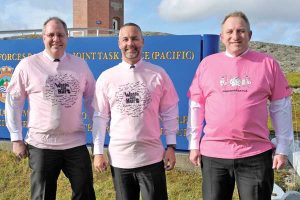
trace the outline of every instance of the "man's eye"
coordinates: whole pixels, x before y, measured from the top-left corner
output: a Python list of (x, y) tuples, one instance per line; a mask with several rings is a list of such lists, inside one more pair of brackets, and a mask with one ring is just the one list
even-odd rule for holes
[(45, 35), (50, 38), (54, 38), (55, 36), (59, 38), (64, 38), (66, 35), (62, 33), (56, 33), (58, 34), (52, 33), (47, 34)]

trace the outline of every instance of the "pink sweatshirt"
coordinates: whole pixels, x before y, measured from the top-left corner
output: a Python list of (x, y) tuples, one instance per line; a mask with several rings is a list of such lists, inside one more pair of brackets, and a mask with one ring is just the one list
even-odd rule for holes
[(28, 130), (26, 142), (36, 147), (46, 149), (66, 149), (86, 144), (86, 139), (85, 128), (82, 121), (82, 107), (83, 97), (85, 106), (91, 120), (93, 111), (91, 104), (93, 98), (95, 86), (95, 80), (85, 61), (79, 58), (66, 53), (60, 62), (54, 62), (49, 57), (45, 51), (26, 58), (21, 61), (16, 68), (7, 89), (6, 110), (6, 123), (11, 135), (11, 141), (22, 140), (22, 132), (21, 117), (24, 103), (26, 98), (28, 99)]
[[(164, 148), (160, 139), (161, 134), (160, 123), (161, 120), (164, 128), (163, 131), (166, 136), (166, 140), (167, 144), (176, 144), (176, 134), (178, 130), (178, 97), (172, 82), (165, 71), (162, 68), (142, 60), (135, 64), (135, 69), (130, 69), (130, 65), (124, 62), (103, 72), (98, 79), (96, 84), (95, 101), (95, 114), (100, 118), (94, 118), (94, 125), (104, 119), (110, 119), (110, 136), (109, 151), (110, 161), (112, 166), (122, 168), (135, 168), (152, 164), (161, 161), (164, 155)], [(93, 130), (94, 146), (96, 153), (102, 153), (105, 130), (101, 125), (97, 126), (95, 125)]]
[[(270, 56), (253, 51), (249, 51), (243, 55), (238, 57), (228, 57), (224, 53), (220, 53), (209, 56), (202, 61), (196, 73), (188, 94), (191, 100), (199, 103), (204, 109), (206, 124), (203, 130), (205, 134), (200, 143), (200, 151), (202, 155), (213, 157), (232, 159), (246, 157), (258, 154), (273, 148), (269, 138), (269, 131), (267, 125), (268, 114), (267, 109), (267, 102), (281, 99), (290, 95), (291, 91), (278, 63)], [(199, 137), (192, 136), (191, 146), (197, 147), (199, 142)]]

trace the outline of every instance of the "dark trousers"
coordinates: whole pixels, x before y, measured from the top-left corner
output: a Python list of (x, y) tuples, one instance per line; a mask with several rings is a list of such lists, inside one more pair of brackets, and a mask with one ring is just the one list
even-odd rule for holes
[(140, 190), (141, 192), (143, 200), (164, 200), (168, 199), (167, 191), (165, 170), (163, 160), (161, 162), (142, 167), (131, 169), (125, 169), (113, 167), (111, 165), (111, 169), (114, 185), (116, 192), (116, 200), (139, 200), (140, 196)]
[(273, 188), (274, 180), (274, 175), (272, 167), (272, 149), (263, 153), (253, 156), (244, 158), (236, 159), (224, 159), (214, 158), (202, 156), (202, 168), (203, 186), (202, 184), (203, 198), (205, 200), (231, 200), (236, 182), (238, 190), (240, 200), (270, 200)]
[(72, 192), (72, 200), (95, 200), (95, 194), (93, 186), (93, 179), (91, 163), (89, 153), (85, 145), (64, 150), (57, 150), (41, 149), (28, 145), (29, 157), (29, 165), (32, 170), (31, 177), (31, 200), (56, 200), (57, 180), (61, 170), (69, 180), (71, 184)]

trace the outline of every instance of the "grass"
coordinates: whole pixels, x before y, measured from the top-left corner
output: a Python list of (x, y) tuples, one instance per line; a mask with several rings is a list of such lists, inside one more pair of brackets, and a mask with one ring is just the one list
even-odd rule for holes
[[(0, 200), (23, 200), (30, 199), (30, 170), (28, 166), (28, 159), (24, 159), (17, 163), (15, 157), (11, 152), (0, 150)], [(188, 200), (201, 199), (202, 194), (201, 191), (201, 177), (200, 173), (183, 171), (175, 169), (167, 173), (167, 180), (169, 199), (172, 200)], [(94, 173), (94, 187), (97, 199), (110, 200), (115, 199), (115, 193), (113, 187), (111, 175), (108, 169), (105, 173)], [(71, 192), (70, 185), (66, 177), (61, 173), (58, 180), (57, 200), (68, 200), (71, 196)], [(238, 199), (236, 192), (234, 199)]]
[[(293, 122), (293, 126), (294, 130), (298, 135), (300, 132), (300, 93), (293, 93), (292, 96), (292, 106)], [(293, 72), (286, 74), (286, 77), (291, 88), (300, 88), (300, 72)], [(274, 130), (271, 123), (271, 122), (270, 118), (268, 121), (268, 125), (269, 129), (273, 132)]]
[(294, 93), (292, 96), (292, 105), (293, 119), (293, 123), (294, 131), (298, 133), (300, 132), (300, 93)]
[[(30, 199), (30, 170), (28, 166), (28, 159), (24, 159), (19, 162), (16, 161), (15, 157), (11, 152), (0, 150), (0, 200), (23, 200)], [(166, 173), (167, 177), (168, 192), (170, 200), (187, 200), (202, 199), (201, 185), (202, 179), (201, 174), (197, 172), (189, 172), (175, 169)], [(110, 172), (108, 169), (105, 173), (98, 173), (94, 172), (94, 187), (97, 199), (110, 200), (116, 199)], [(295, 190), (300, 191), (300, 183), (299, 179), (294, 179), (290, 171), (286, 169), (286, 170), (275, 171), (275, 181), (279, 186), (285, 190)], [(68, 200), (71, 196), (71, 189), (67, 178), (61, 173), (58, 180), (57, 200)], [(236, 189), (235, 190), (233, 200), (239, 200)], [(287, 185), (286, 180), (288, 177), (291, 179)]]
[[(293, 127), (295, 132), (298, 133), (300, 132), (300, 93), (293, 93), (292, 96), (292, 107)], [(269, 118), (268, 122), (268, 126), (271, 131), (273, 132), (274, 130), (272, 126), (270, 118)]]
[(286, 78), (288, 79), (288, 84), (289, 82), (290, 87), (295, 88), (299, 88), (300, 86), (300, 72), (291, 72), (286, 74)]
[[(295, 130), (298, 134), (300, 131), (300, 93), (293, 93), (292, 98), (292, 102), (293, 118), (293, 122), (294, 132)], [(290, 86), (290, 87), (295, 88), (300, 88), (300, 72), (293, 72), (286, 74), (286, 77)]]

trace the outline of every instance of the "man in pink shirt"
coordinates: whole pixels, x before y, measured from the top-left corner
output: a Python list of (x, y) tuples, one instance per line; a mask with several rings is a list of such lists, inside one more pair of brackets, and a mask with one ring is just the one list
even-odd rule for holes
[[(21, 60), (14, 72), (11, 80), (7, 89), (5, 108), (6, 114), (6, 122), (13, 144), (13, 152), (21, 159), (29, 155), (29, 165), (31, 169), (31, 200), (52, 200), (56, 199), (57, 180), (61, 170), (70, 181), (72, 190), (72, 199), (81, 200), (95, 200), (95, 195), (93, 185), (92, 167), (90, 157), (86, 145), (86, 139), (85, 128), (82, 119), (82, 102), (84, 98), (85, 109), (92, 120), (93, 110), (91, 104), (94, 96), (95, 82), (94, 78), (85, 61), (79, 58), (65, 52), (68, 39), (68, 33), (66, 23), (57, 17), (51, 17), (44, 23), (42, 35), (45, 47), (44, 51)], [(25, 99), (28, 99), (28, 132), (24, 143), (22, 135), (22, 113)]]
[[(222, 24), (221, 40), (227, 51), (206, 57), (201, 61), (189, 90), (188, 95), (190, 99), (189, 105), (189, 117), (187, 135), (189, 141), (190, 161), (196, 166), (201, 164), (203, 179), (203, 199), (208, 200), (227, 200), (232, 199), (232, 195), (236, 182), (240, 199), (259, 200), (267, 200), (271, 198), (274, 181), (273, 169), (282, 169), (286, 164), (290, 146), (293, 144), (293, 134), (290, 95), (291, 91), (277, 61), (268, 55), (249, 50), (249, 42), (252, 34), (249, 22), (245, 14), (241, 12), (233, 12), (226, 16)], [(267, 126), (268, 114), (268, 102), (270, 102), (269, 109), (277, 141), (276, 148), (269, 139), (269, 131)], [(206, 123), (203, 130), (205, 136), (201, 136), (204, 117)]]
[[(175, 162), (175, 154), (176, 134), (178, 130), (178, 97), (172, 82), (166, 72), (160, 67), (144, 61), (142, 58), (142, 49), (144, 45), (144, 40), (140, 27), (133, 23), (127, 23), (120, 29), (118, 41), (119, 47), (122, 53), (122, 62), (119, 64), (103, 72), (99, 77), (96, 83), (95, 102), (95, 112), (93, 122), (94, 158), (94, 166), (97, 171), (101, 171), (105, 170), (108, 164), (107, 160), (103, 153), (104, 141), (107, 124), (110, 120), (109, 131), (110, 138), (109, 147), (109, 157), (115, 190), (116, 190), (116, 199), (121, 200), (138, 200), (141, 192), (143, 199), (154, 200), (163, 200), (168, 199), (167, 193), (165, 171), (173, 169)], [(160, 139), (161, 134), (160, 121), (163, 126), (163, 132), (166, 136), (167, 149), (165, 150)]]

